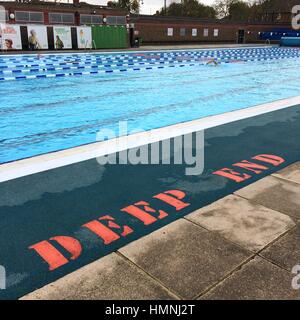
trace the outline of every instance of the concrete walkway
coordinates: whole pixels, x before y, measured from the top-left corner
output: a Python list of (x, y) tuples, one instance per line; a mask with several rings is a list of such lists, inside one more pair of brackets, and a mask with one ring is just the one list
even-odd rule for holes
[(292, 281), (295, 276), (292, 272), (293, 267), (300, 263), (300, 172), (300, 162), (263, 179), (225, 198), (172, 223), (161, 229), (132, 243), (109, 255), (43, 288), (24, 297), (23, 299), (225, 299), (300, 299), (300, 290), (293, 289)]

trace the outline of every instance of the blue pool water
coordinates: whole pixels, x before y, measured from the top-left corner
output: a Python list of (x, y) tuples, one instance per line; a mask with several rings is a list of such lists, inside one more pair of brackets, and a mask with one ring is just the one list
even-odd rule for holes
[[(263, 48), (255, 49), (145, 53), (138, 54), (82, 55), (51, 55), (38, 58), (28, 56), (0, 57), (0, 163), (11, 161), (94, 142), (98, 131), (102, 129), (112, 129), (118, 134), (118, 121), (128, 121), (129, 130), (147, 130), (252, 106), (281, 99), (300, 95), (300, 51), (296, 49)], [(209, 57), (214, 57), (223, 63), (217, 67), (207, 66), (206, 62)], [(18, 76), (20, 80), (11, 80)]]

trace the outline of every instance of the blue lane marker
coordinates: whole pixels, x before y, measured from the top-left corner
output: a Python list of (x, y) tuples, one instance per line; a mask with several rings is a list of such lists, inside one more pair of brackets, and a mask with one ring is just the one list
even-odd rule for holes
[[(96, 55), (89, 57), (74, 59), (75, 55), (66, 57), (57, 55), (57, 59), (51, 57), (43, 60), (52, 61), (52, 63), (46, 63), (42, 60), (40, 64), (26, 64), (21, 65), (11, 64), (11, 61), (30, 62), (34, 62), (34, 59), (0, 59), (0, 63), (5, 63), (8, 65), (0, 65), (0, 74), (29, 73), (29, 76), (1, 77), (0, 81), (23, 79), (45, 78), (95, 74), (103, 73), (124, 72), (132, 70), (137, 71), (142, 69), (134, 67), (136, 64), (146, 66), (145, 70), (158, 69), (162, 69), (166, 64), (170, 67), (175, 67), (175, 64), (180, 67), (197, 65), (194, 63), (184, 64), (190, 62), (198, 62), (201, 66), (200, 60), (212, 58), (217, 60), (221, 63), (229, 63), (233, 60), (250, 61), (248, 62), (259, 61), (268, 61), (296, 57), (300, 58), (300, 51), (293, 49), (288, 50), (286, 49), (271, 48), (265, 49), (252, 49), (224, 50), (200, 52), (196, 52), (188, 51), (172, 53), (168, 52), (160, 53), (148, 53), (146, 60), (142, 57), (129, 57), (129, 54), (120, 56), (127, 57), (126, 61), (114, 56), (108, 57), (100, 57)], [(35, 75), (31, 73), (50, 71), (69, 70), (76, 69), (80, 70), (89, 69), (92, 71), (82, 72), (75, 71), (70, 73), (44, 74)], [(126, 68), (94, 71), (91, 69), (110, 68), (115, 67), (123, 67), (128, 66), (134, 68)], [(29, 68), (31, 69), (11, 69), (17, 67), (15, 66)], [(54, 67), (53, 61), (57, 61), (59, 67)], [(48, 67), (42, 69), (43, 65)], [(156, 56), (152, 60), (151, 56)], [(101, 62), (93, 66), (96, 62)], [(103, 64), (108, 62), (111, 64)], [(31, 68), (35, 66), (38, 68)]]

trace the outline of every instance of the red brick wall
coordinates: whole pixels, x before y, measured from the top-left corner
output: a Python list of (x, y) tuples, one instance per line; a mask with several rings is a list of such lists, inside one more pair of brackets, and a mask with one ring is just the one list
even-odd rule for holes
[[(190, 42), (188, 43), (197, 42), (236, 42), (239, 29), (245, 30), (245, 41), (249, 43), (259, 41), (259, 32), (271, 30), (274, 28), (286, 28), (290, 26), (286, 24), (279, 25), (261, 24), (249, 24), (205, 22), (174, 21), (144, 21), (141, 19), (133, 21), (135, 24), (135, 29), (139, 31), (139, 36), (143, 39), (143, 43), (179, 43)], [(167, 28), (173, 28), (174, 32), (173, 36), (171, 37), (167, 35)], [(180, 36), (180, 28), (185, 28), (186, 32), (185, 36)], [(208, 37), (204, 37), (204, 29), (209, 29), (209, 33)], [(218, 37), (214, 37), (214, 29), (218, 29), (219, 33)], [(197, 36), (192, 36), (192, 29), (197, 29)]]

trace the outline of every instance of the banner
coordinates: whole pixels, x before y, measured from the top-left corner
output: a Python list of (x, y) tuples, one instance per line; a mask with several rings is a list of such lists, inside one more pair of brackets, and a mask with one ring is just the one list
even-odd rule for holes
[(27, 27), (28, 37), (28, 41), (29, 47), (31, 50), (48, 49), (48, 42), (47, 29), (45, 26), (29, 25)]
[(1, 24), (0, 27), (0, 46), (2, 50), (22, 50), (21, 36), (20, 33), (20, 26), (16, 25), (6, 24)]
[(91, 27), (77, 27), (77, 38), (78, 48), (81, 49), (91, 49), (92, 47), (92, 38)]
[(71, 28), (69, 27), (59, 26), (55, 26), (53, 27), (54, 39), (55, 49), (72, 49), (71, 30)]

